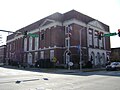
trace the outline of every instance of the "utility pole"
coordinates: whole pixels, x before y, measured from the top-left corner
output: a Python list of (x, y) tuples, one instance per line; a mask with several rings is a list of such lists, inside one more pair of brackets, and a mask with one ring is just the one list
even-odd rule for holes
[(82, 46), (81, 39), (82, 41), (81, 36), (82, 35), (81, 32), (84, 28), (83, 26), (79, 31), (80, 39), (80, 62), (79, 60), (80, 67), (80, 71), (82, 71), (82, 54), (81, 56), (82, 48), (81, 50)]
[(67, 36), (68, 40), (67, 51), (68, 51), (67, 54), (67, 58), (68, 70), (70, 70), (70, 64), (69, 66), (70, 60), (70, 36), (71, 26), (68, 26), (67, 30), (68, 28), (67, 32), (68, 31), (67, 35), (68, 33), (68, 38)]
[(70, 34), (69, 27), (68, 25), (68, 44), (67, 51), (68, 49), (67, 57), (68, 61), (67, 65), (68, 63), (68, 70), (70, 70), (70, 64), (69, 66), (70, 59), (70, 55), (68, 55), (68, 54), (70, 51), (70, 39), (69, 32)]

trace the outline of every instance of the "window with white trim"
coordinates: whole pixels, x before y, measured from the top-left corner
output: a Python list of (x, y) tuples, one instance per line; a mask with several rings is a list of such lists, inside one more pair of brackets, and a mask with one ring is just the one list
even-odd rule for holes
[(69, 43), (69, 38), (65, 38), (65, 47), (68, 47)]
[(92, 36), (93, 35), (89, 34), (89, 45), (92, 45)]
[(72, 26), (68, 25), (69, 26), (65, 26), (65, 34), (67, 34), (72, 30)]
[(54, 50), (50, 50), (50, 60), (52, 60), (54, 56)]
[(103, 47), (103, 43), (102, 39), (100, 40), (99, 41), (99, 47), (102, 48)]
[(91, 28), (89, 28), (89, 45), (93, 45), (93, 29)]
[(38, 50), (39, 38), (40, 37), (35, 37), (35, 50)]
[(38, 52), (35, 52), (35, 58), (34, 56), (35, 63), (37, 61), (38, 57)]
[(40, 54), (40, 58), (43, 59), (44, 59), (44, 51), (41, 51)]
[(32, 50), (32, 37), (30, 37), (29, 40), (29, 50)]
[(65, 34), (68, 34), (69, 30), (68, 32), (68, 26), (65, 26)]
[(24, 41), (24, 51), (27, 51), (27, 38), (25, 38)]
[(11, 44), (9, 44), (10, 50), (11, 52)]
[(45, 38), (45, 34), (43, 32), (40, 37), (41, 37), (41, 40), (44, 40)]
[(94, 42), (95, 47), (98, 47), (98, 35), (97, 37), (98, 33), (99, 32), (95, 31), (95, 35)]

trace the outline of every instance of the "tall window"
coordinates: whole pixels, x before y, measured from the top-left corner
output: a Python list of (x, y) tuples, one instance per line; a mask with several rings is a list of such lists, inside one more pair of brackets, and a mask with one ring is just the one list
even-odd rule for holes
[(101, 40), (103, 39), (99, 40), (99, 47), (102, 48), (103, 46), (103, 40)]
[(29, 40), (29, 50), (32, 50), (32, 37), (30, 37)]
[(35, 50), (38, 50), (38, 46), (39, 38), (37, 37), (35, 37)]
[(9, 44), (10, 50), (11, 52), (11, 44)]
[(41, 51), (40, 54), (40, 58), (43, 59), (44, 59), (44, 51)]
[(54, 56), (54, 50), (50, 50), (50, 60), (52, 60)]
[(65, 47), (69, 47), (67, 46), (71, 43), (69, 43), (69, 38), (65, 38)]
[(89, 34), (89, 45), (92, 45), (92, 36), (93, 35)]
[(27, 38), (25, 38), (24, 41), (24, 51), (27, 51)]
[(35, 62), (36, 62), (38, 58), (38, 52), (35, 52), (35, 58), (34, 56)]
[(89, 28), (89, 45), (91, 45), (92, 47), (93, 43), (93, 29)]
[(41, 35), (41, 40), (44, 40), (45, 36), (43, 32)]
[(68, 34), (69, 30), (68, 32), (68, 26), (65, 26), (65, 34)]
[(98, 47), (98, 35), (97, 37), (98, 33), (99, 32), (95, 31), (95, 35), (94, 42), (95, 47)]
[(68, 25), (69, 26), (65, 26), (65, 34), (67, 34), (72, 30), (72, 26)]
[[(99, 48), (103, 48), (103, 39), (102, 37), (100, 41), (99, 39)], [(103, 34), (102, 31), (101, 33)]]

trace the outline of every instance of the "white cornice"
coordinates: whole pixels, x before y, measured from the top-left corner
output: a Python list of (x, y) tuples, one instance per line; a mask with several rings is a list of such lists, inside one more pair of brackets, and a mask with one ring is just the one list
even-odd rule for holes
[(40, 32), (42, 30), (47, 30), (45, 29), (50, 28), (54, 26), (54, 27), (58, 26), (62, 26), (62, 23), (57, 21), (52, 23), (51, 23), (47, 25), (40, 27), (39, 28)]
[(86, 23), (83, 22), (76, 19), (69, 19), (71, 20), (64, 21), (63, 24), (65, 26), (75, 23), (74, 24), (82, 25), (80, 26), (86, 27)]
[(106, 31), (103, 29), (96, 27), (92, 25), (88, 24), (87, 26), (88, 28), (92, 28), (92, 29), (105, 33), (103, 34), (107, 34), (111, 32)]
[[(39, 48), (38, 50), (34, 50), (26, 51), (24, 52), (33, 52), (46, 50), (57, 49), (67, 49), (67, 47), (56, 47), (58, 46), (51, 47), (49, 46), (48, 48), (44, 47), (43, 49)], [(77, 48), (79, 46), (70, 46), (70, 48)], [(85, 47), (81, 47), (85, 49), (87, 48)]]
[[(39, 27), (39, 29), (36, 29), (29, 32), (27, 33), (35, 33), (40, 31), (41, 33), (41, 30), (47, 30), (45, 29), (50, 28), (54, 26), (54, 27), (58, 26), (62, 26), (62, 23), (60, 22), (53, 22), (55, 23), (51, 23), (45, 26)], [(8, 43), (13, 41), (19, 38), (23, 37), (23, 35), (18, 35), (20, 36), (17, 36), (10, 40), (6, 41)]]
[[(73, 23), (86, 27), (86, 24), (85, 23), (80, 21), (76, 19), (72, 19), (68, 20), (64, 22), (63, 21), (63, 25), (62, 22), (56, 21), (47, 25), (43, 26), (41, 26), (37, 29), (33, 30), (27, 33), (32, 33), (41, 32), (41, 30), (46, 30), (48, 28), (59, 26), (63, 26), (61, 25), (66, 26)], [(23, 35), (18, 35), (20, 36), (17, 36), (14, 38), (10, 40), (6, 41), (8, 43), (13, 41), (19, 38), (23, 37)]]

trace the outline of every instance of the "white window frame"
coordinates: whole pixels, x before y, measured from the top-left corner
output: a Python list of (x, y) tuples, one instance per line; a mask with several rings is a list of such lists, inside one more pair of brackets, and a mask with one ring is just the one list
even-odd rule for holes
[(103, 46), (103, 40), (101, 40), (103, 39), (99, 40), (99, 47), (102, 48)]
[(34, 58), (35, 62), (37, 61), (38, 57), (38, 52), (35, 52)]
[(35, 37), (35, 50), (38, 50), (39, 38), (40, 37)]
[(94, 46), (97, 47), (98, 47), (98, 35), (97, 37), (98, 32), (95, 31), (94, 35), (95, 34), (94, 42)]
[(92, 34), (89, 34), (89, 45), (93, 45), (93, 41)]
[(27, 51), (27, 38), (25, 38), (24, 41), (24, 51)]
[(68, 47), (69, 40), (68, 42), (69, 38), (65, 38), (65, 47)]
[(52, 60), (54, 56), (54, 50), (50, 50), (50, 60)]
[(41, 51), (40, 54), (40, 59), (44, 59), (44, 51)]
[(10, 50), (11, 51), (12, 47), (11, 49), (11, 44), (9, 44)]
[(30, 37), (29, 40), (29, 50), (32, 50), (32, 42), (33, 40), (32, 39), (34, 38)]
[(69, 30), (68, 32), (68, 26), (65, 26), (65, 34), (68, 34)]

